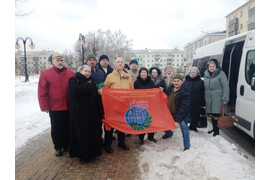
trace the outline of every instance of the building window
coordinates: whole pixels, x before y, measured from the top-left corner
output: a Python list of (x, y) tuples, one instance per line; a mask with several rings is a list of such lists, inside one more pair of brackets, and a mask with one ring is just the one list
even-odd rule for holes
[(243, 29), (243, 24), (240, 24), (240, 29)]
[(240, 13), (240, 17), (243, 17), (243, 9)]
[(46, 59), (46, 57), (43, 58)]

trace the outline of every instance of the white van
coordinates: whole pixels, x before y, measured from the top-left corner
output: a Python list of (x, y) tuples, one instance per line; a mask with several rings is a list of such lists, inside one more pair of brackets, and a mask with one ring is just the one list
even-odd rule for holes
[(203, 78), (204, 76), (204, 72), (207, 68), (207, 64), (208, 60), (213, 59), (217, 59), (220, 65), (227, 76), (229, 82), (230, 92), (230, 98), (229, 107), (235, 121), (235, 126), (242, 130), (248, 134), (255, 139), (255, 30), (245, 32), (208, 45), (197, 49), (196, 50), (193, 57), (193, 62), (192, 66), (198, 67)]

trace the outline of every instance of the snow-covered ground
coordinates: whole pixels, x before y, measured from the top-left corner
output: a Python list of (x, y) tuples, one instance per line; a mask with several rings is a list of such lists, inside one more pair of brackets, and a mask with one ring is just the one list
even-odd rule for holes
[[(164, 140), (160, 137), (165, 133), (161, 132), (155, 134), (155, 138), (159, 141), (156, 144), (147, 140), (141, 148), (139, 158), (139, 164), (141, 172), (141, 179), (160, 179), (171, 180), (175, 179), (216, 180), (230, 180), (235, 179), (240, 180), (250, 180), (255, 179), (255, 158), (246, 152), (239, 149), (236, 145), (229, 143), (226, 139), (221, 136), (214, 137), (206, 132), (211, 129), (212, 125), (208, 123), (208, 128), (200, 129), (198, 133), (190, 132), (190, 138), (191, 148), (183, 153), (183, 143), (181, 131), (180, 129), (175, 129), (173, 137)], [(48, 114), (40, 111), (37, 95), (38, 76), (32, 77), (30, 75), (30, 82), (22, 82), (24, 77), (15, 77), (15, 142), (16, 146), (15, 150), (18, 151), (32, 138), (41, 133), (50, 127), (50, 122)]]
[(37, 93), (37, 88), (39, 77), (37, 76), (30, 76), (30, 79), (28, 83), (22, 82), (25, 78), (22, 76), (15, 78), (15, 151), (17, 151), (26, 144), (28, 140), (34, 137), (50, 127), (50, 123), (49, 114), (41, 112), (38, 102)]
[(191, 131), (190, 134), (190, 138), (191, 148), (184, 152), (182, 134), (180, 129), (173, 129), (174, 133), (173, 137), (164, 140), (160, 137), (165, 133), (161, 132), (155, 134), (155, 138), (158, 140), (156, 144), (146, 140), (145, 144), (142, 147), (142, 151), (139, 157), (139, 164), (142, 176), (142, 179), (154, 179), (177, 180), (181, 179), (208, 180), (251, 180), (255, 179), (255, 158), (245, 151), (242, 151), (233, 144), (229, 143), (226, 139), (221, 136), (214, 137), (206, 133), (211, 129), (212, 125), (208, 122), (208, 128), (201, 128), (198, 133)]

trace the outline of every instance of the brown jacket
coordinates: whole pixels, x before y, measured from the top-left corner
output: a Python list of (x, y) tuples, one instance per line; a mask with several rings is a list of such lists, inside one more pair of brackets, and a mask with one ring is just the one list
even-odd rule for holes
[(124, 74), (122, 78), (118, 70), (115, 69), (112, 73), (108, 75), (103, 85), (104, 88), (122, 89), (134, 89), (133, 81), (130, 75), (126, 72)]
[(167, 89), (169, 85), (173, 83), (172, 79), (173, 79), (174, 74), (175, 75), (174, 71), (171, 77), (170, 78), (170, 82), (168, 76), (166, 75), (166, 71), (163, 75), (163, 77), (162, 77), (165, 82), (166, 86), (166, 90)]
[(139, 74), (138, 72), (140, 71), (138, 69), (134, 70), (130, 69), (131, 70), (128, 70), (129, 75), (132, 77), (134, 83), (136, 81)]

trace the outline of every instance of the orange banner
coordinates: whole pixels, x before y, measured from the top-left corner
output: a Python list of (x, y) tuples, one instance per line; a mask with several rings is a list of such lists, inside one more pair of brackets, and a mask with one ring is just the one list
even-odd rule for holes
[(148, 89), (111, 89), (103, 88), (102, 99), (105, 114), (103, 122), (107, 130), (113, 128), (117, 129), (119, 131), (130, 134), (139, 134), (155, 132), (160, 132), (168, 130), (175, 129), (175, 122), (168, 109), (167, 104), (168, 99), (165, 93), (158, 88)]

